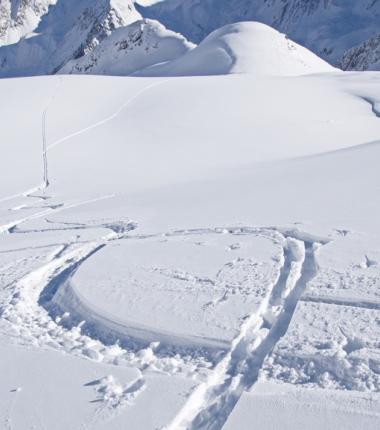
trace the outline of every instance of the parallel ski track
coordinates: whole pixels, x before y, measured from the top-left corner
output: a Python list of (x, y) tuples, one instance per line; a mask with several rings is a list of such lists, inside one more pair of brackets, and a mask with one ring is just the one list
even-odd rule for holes
[(317, 271), (316, 252), (320, 244), (312, 241), (302, 241), (288, 236), (284, 249), (284, 259), (281, 273), (268, 298), (262, 305), (258, 312), (250, 316), (242, 326), (239, 334), (232, 343), (231, 348), (224, 358), (215, 368), (207, 380), (196, 388), (182, 409), (165, 430), (221, 430), (244, 391), (249, 390), (257, 381), (263, 362), (286, 332), (290, 324), (298, 302), (309, 281), (315, 276)]

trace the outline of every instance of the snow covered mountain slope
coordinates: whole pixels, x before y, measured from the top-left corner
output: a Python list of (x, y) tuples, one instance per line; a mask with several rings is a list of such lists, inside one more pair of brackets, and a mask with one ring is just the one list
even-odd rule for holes
[(57, 2), (42, 19), (34, 34), (13, 45), (5, 46), (0, 48), (0, 77), (37, 75), (54, 73), (64, 66), (68, 61), (82, 56), (91, 51), (105, 38), (111, 34), (114, 29), (130, 24), (140, 18), (131, 0), (83, 0), (79, 1), (73, 0), (66, 0)]
[(355, 46), (364, 42), (378, 33), (380, 14), (380, 0), (347, 0), (343, 1), (331, 0), (165, 0), (149, 7), (140, 9), (143, 15), (158, 20), (169, 28), (181, 33), (191, 40), (198, 43), (208, 34), (216, 29), (233, 22), (250, 20), (263, 22), (289, 35), (292, 39), (311, 50), (332, 64), (338, 65), (345, 52)]
[(56, 4), (57, 0), (1, 0), (0, 5), (0, 46), (16, 43), (23, 37), (35, 29), (38, 25), (42, 16), (47, 13), (49, 6)]
[(379, 361), (380, 203), (378, 197), (380, 144), (380, 74), (339, 72), (287, 77), (243, 74), (166, 78), (78, 76), (55, 76), (0, 80), (1, 150), (0, 227), (0, 422), (13, 430), (29, 428), (116, 430), (121, 429), (249, 429), (259, 421), (261, 430), (318, 428), (378, 430), (380, 402)]
[(59, 72), (64, 74), (79, 73), (94, 74), (117, 75), (127, 75), (152, 65), (169, 61), (174, 59), (184, 54), (194, 47), (195, 45), (189, 42), (182, 36), (167, 29), (162, 25), (156, 21), (148, 20), (140, 20), (128, 26), (117, 29), (91, 52), (86, 55), (68, 62)]
[(343, 70), (380, 70), (380, 33), (374, 37), (355, 47), (346, 52), (341, 61), (340, 65)]
[(165, 64), (154, 66), (140, 73), (145, 76), (214, 75), (236, 73), (248, 73), (252, 74), (286, 76), (328, 72), (337, 70), (308, 50), (294, 43), (284, 35), (264, 24), (255, 22), (244, 22), (228, 25), (212, 33), (197, 47), (183, 56)]

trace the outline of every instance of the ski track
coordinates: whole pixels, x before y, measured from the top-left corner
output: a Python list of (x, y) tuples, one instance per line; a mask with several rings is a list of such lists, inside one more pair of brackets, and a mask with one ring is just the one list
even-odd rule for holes
[(117, 117), (120, 113), (130, 105), (143, 94), (148, 91), (155, 87), (159, 86), (170, 80), (168, 79), (162, 81), (154, 82), (143, 88), (125, 102), (113, 113), (107, 117), (89, 126), (61, 138), (47, 146), (48, 151), (59, 145), (64, 142), (101, 126), (111, 121)]
[[(28, 333), (37, 331), (37, 338), (43, 337), (49, 339), (48, 343), (58, 346), (67, 334), (79, 329), (86, 333), (84, 343), (91, 339), (104, 347), (111, 346), (123, 339), (127, 340), (122, 346), (134, 351), (150, 347), (151, 343), (160, 341), (164, 344), (157, 351), (159, 357), (167, 357), (176, 353), (182, 356), (187, 354), (192, 357), (201, 356), (216, 362), (220, 352), (228, 350), (228, 344), (223, 346), (211, 339), (204, 338), (199, 340), (190, 338), (180, 339), (167, 333), (157, 333), (137, 327), (117, 327), (117, 323), (108, 320), (103, 316), (92, 309), (87, 309), (84, 301), (79, 297), (73, 297), (72, 292), (68, 287), (70, 279), (81, 264), (112, 241), (129, 238), (132, 231), (136, 229), (136, 224), (123, 220), (112, 222), (93, 224), (86, 226), (81, 224), (81, 228), (107, 228), (111, 230), (110, 234), (93, 241), (81, 243), (71, 242), (59, 246), (45, 265), (27, 275), (16, 283), (15, 290), (10, 306), (5, 306), (2, 310), (2, 316), (10, 322), (27, 330)], [(262, 235), (276, 242), (283, 240), (282, 235), (271, 229), (264, 229), (248, 227), (240, 228), (214, 228), (190, 230), (178, 230), (174, 232), (154, 234), (154, 237), (185, 235), (202, 233), (205, 234)], [(59, 324), (53, 337), (44, 332), (46, 325), (55, 324), (56, 320)], [(70, 318), (62, 319), (61, 316), (66, 313), (70, 313)], [(214, 351), (214, 360), (208, 355), (208, 351)], [(52, 300), (62, 295), (63, 300)], [(143, 240), (146, 236), (137, 237)], [(73, 228), (78, 228), (74, 223)], [(15, 234), (17, 230), (10, 233)]]
[(63, 78), (59, 76), (55, 91), (53, 93), (50, 100), (46, 106), (43, 112), (42, 117), (42, 147), (43, 169), (43, 178), (42, 187), (39, 189), (44, 192), (44, 191), (49, 185), (48, 167), (47, 150), (47, 129), (46, 125), (47, 115), (50, 107), (54, 101), (58, 93), (59, 88), (63, 82)]
[[(58, 325), (62, 318), (58, 317), (53, 321), (47, 311), (41, 304), (46, 302), (46, 295), (50, 294), (53, 288), (59, 288), (62, 280), (70, 276), (79, 266), (83, 262), (104, 247), (110, 241), (122, 239), (128, 231), (135, 228), (135, 224), (122, 220), (103, 224), (87, 224), (77, 223), (76, 227), (70, 226), (66, 230), (97, 228), (107, 228), (111, 230), (110, 234), (97, 240), (89, 242), (78, 242), (61, 244), (48, 263), (38, 269), (31, 272), (14, 283), (14, 295), (10, 303), (0, 309), (0, 315), (37, 346), (47, 346), (67, 350), (75, 350), (74, 353), (99, 361), (101, 354), (97, 352), (93, 345), (107, 352), (107, 348), (87, 336), (80, 334), (81, 324), (66, 329), (63, 325)], [(72, 138), (102, 125), (114, 119), (128, 106), (146, 91), (167, 81), (167, 80), (153, 83), (143, 88), (119, 107), (117, 111), (108, 117), (88, 127), (60, 139), (49, 146), (47, 142), (46, 123), (48, 111), (51, 104), (56, 96), (56, 90), (44, 110), (42, 116), (42, 133), (43, 183), (24, 192), (2, 198), (0, 202), (8, 201), (18, 197), (33, 198), (44, 200), (51, 198), (44, 193), (49, 186), (47, 151), (52, 148)], [(114, 195), (107, 195), (67, 205), (63, 203), (47, 206), (47, 209), (19, 219), (14, 220), (0, 226), (0, 233), (23, 233), (44, 232), (44, 230), (30, 230), (22, 231), (17, 228), (22, 224), (36, 219), (45, 218), (49, 215), (98, 201), (114, 197)], [(134, 357), (137, 365), (146, 367), (149, 362), (149, 356), (153, 351), (151, 346), (147, 351), (147, 357)], [(109, 356), (107, 360), (113, 363), (117, 357), (112, 350), (122, 350), (113, 344), (109, 349)], [(82, 342), (82, 346), (91, 345), (91, 347), (81, 349), (79, 338)], [(18, 210), (26, 207), (22, 206), (13, 209)], [(42, 190), (43, 195), (35, 195)]]
[(71, 209), (86, 205), (115, 197), (115, 195), (111, 194), (90, 199), (67, 205), (61, 205), (57, 207), (53, 208), (49, 208), (26, 217), (18, 219), (2, 225), (0, 225), (0, 233), (12, 233), (16, 232), (16, 228), (20, 225), (26, 222), (34, 220), (43, 218), (49, 215), (54, 213), (54, 214)]
[(301, 301), (306, 302), (318, 303), (329, 304), (339, 306), (344, 306), (376, 310), (380, 310), (380, 300), (366, 300), (354, 298), (346, 297), (339, 297), (320, 295), (321, 296), (307, 295), (305, 294), (301, 299)]
[[(14, 283), (12, 299), (0, 309), (1, 318), (11, 324), (19, 335), (26, 343), (42, 348), (53, 348), (99, 362), (117, 365), (124, 365), (137, 367), (143, 372), (150, 370), (167, 374), (179, 374), (190, 375), (198, 381), (204, 380), (211, 365), (217, 362), (223, 349), (214, 348), (214, 358), (208, 355), (209, 346), (205, 348), (190, 339), (183, 339), (177, 345), (175, 335), (170, 345), (170, 334), (167, 335), (167, 345), (161, 348), (159, 336), (152, 333), (151, 343), (144, 338), (131, 339), (126, 343), (120, 343), (120, 339), (129, 337), (128, 329), (123, 333), (113, 333), (106, 318), (100, 314), (97, 326), (92, 323), (91, 318), (96, 318), (96, 314), (90, 308), (90, 312), (81, 312), (80, 305), (78, 315), (74, 315), (78, 307), (74, 306), (72, 317), (70, 308), (56, 309), (54, 299), (61, 294), (65, 297), (67, 290), (67, 282), (82, 263), (109, 244), (110, 242), (129, 238), (129, 233), (136, 229), (136, 224), (124, 221), (91, 225), (95, 228), (107, 228), (112, 231), (101, 238), (81, 244), (68, 242), (59, 246), (46, 263)], [(208, 233), (224, 234), (228, 231), (241, 235), (242, 229), (202, 229)], [(274, 240), (280, 240), (279, 235), (269, 229), (265, 235)], [(249, 228), (250, 234), (257, 232), (264, 234), (261, 229)], [(213, 343), (204, 338), (202, 343)], [(86, 320), (89, 314), (90, 318), (88, 325)], [(162, 237), (162, 233), (154, 236)], [(227, 343), (223, 351), (228, 349)], [(185, 234), (190, 234), (187, 229)]]
[(266, 300), (262, 304), (257, 312), (253, 314), (244, 322), (238, 335), (232, 343), (229, 351), (210, 374), (206, 381), (200, 384), (190, 396), (183, 408), (165, 430), (199, 430), (203, 429), (218, 430), (222, 428), (244, 391), (248, 390), (254, 385), (258, 378), (260, 370), (265, 359), (272, 351), (278, 342), (285, 334), (290, 324), (298, 302), (307, 284), (317, 273), (316, 253), (321, 244), (317, 241), (303, 241), (287, 235), (284, 247), (282, 270), (277, 281)]
[[(265, 358), (272, 352), (278, 342), (285, 334), (292, 320), (297, 304), (299, 300), (380, 309), (380, 304), (372, 302), (356, 302), (349, 300), (324, 297), (301, 297), (309, 281), (317, 274), (316, 254), (320, 246), (329, 241), (323, 238), (319, 238), (293, 230), (279, 229), (272, 227), (237, 227), (182, 230), (147, 235), (131, 234), (137, 225), (124, 220), (103, 224), (60, 223), (66, 227), (41, 230), (17, 230), (21, 224), (66, 210), (113, 197), (109, 195), (75, 203), (55, 205), (37, 213), (0, 225), (0, 233), (24, 233), (95, 228), (109, 228), (111, 233), (90, 242), (61, 244), (45, 265), (29, 273), (15, 283), (15, 291), (11, 302), (0, 310), (3, 318), (18, 328), (21, 336), (29, 336), (36, 346), (48, 346), (99, 361), (118, 364), (117, 358), (123, 357), (125, 363), (139, 367), (143, 372), (153, 363), (158, 371), (178, 373), (178, 368), (169, 369), (164, 357), (154, 357), (156, 346), (150, 345), (140, 355), (130, 354), (118, 346), (102, 344), (95, 332), (93, 336), (81, 333), (83, 322), (76, 325), (55, 314), (55, 321), (50, 311), (51, 299), (60, 291), (82, 263), (113, 241), (133, 239), (144, 239), (161, 236), (175, 236), (207, 234), (261, 235), (283, 245), (282, 267), (277, 280), (257, 311), (245, 319), (237, 335), (222, 359), (208, 372), (171, 423), (167, 426), (166, 430), (221, 430), (242, 394), (256, 383)], [(49, 186), (48, 161), (48, 151), (69, 140), (103, 125), (112, 120), (144, 93), (168, 81), (168, 79), (147, 85), (125, 102), (111, 115), (89, 126), (68, 135), (48, 145), (46, 127), (48, 111), (57, 94), (57, 89), (42, 113), (42, 137), (43, 183), (24, 192), (0, 199), (0, 203), (20, 197), (46, 199), (45, 191)], [(126, 395), (140, 392), (145, 383), (142, 372), (141, 377), (125, 390)], [(373, 113), (380, 118), (380, 111), (373, 100), (362, 98), (372, 106)], [(35, 195), (42, 190), (43, 195)]]
[[(107, 245), (109, 241), (124, 239), (127, 232), (135, 228), (134, 224), (122, 220), (103, 224), (89, 224), (78, 223), (73, 225), (67, 224), (66, 230), (97, 228), (107, 228), (111, 230), (110, 234), (97, 240), (89, 242), (75, 242), (60, 244), (58, 250), (54, 253), (46, 264), (24, 276), (13, 284), (14, 293), (11, 302), (0, 309), (0, 315), (18, 331), (26, 343), (41, 347), (52, 347), (56, 349), (60, 349), (98, 361), (103, 361), (115, 364), (114, 361), (121, 357), (127, 362), (143, 369), (156, 360), (165, 373), (174, 368), (174, 373), (178, 373), (178, 363), (174, 364), (171, 357), (161, 363), (154, 356), (153, 351), (156, 346), (152, 344), (137, 356), (129, 355), (118, 346), (112, 345), (108, 346), (81, 333), (82, 324), (72, 325), (58, 316), (54, 321), (48, 311), (47, 297), (62, 286), (64, 280), (70, 277), (80, 265), (80, 264)], [(47, 150), (85, 132), (100, 126), (113, 119), (124, 109), (145, 92), (154, 87), (163, 84), (166, 80), (153, 83), (142, 89), (120, 106), (118, 110), (108, 117), (86, 128), (65, 137), (48, 146), (46, 127), (49, 108), (57, 94), (56, 90), (44, 110), (42, 116), (42, 133), (43, 183), (24, 192), (3, 198), (0, 202), (8, 201), (18, 197), (33, 198), (44, 200), (51, 198), (44, 193), (49, 186)], [(48, 206), (43, 210), (28, 216), (8, 222), (0, 226), (0, 234), (28, 233), (49, 231), (55, 229), (37, 230), (19, 230), (20, 225), (33, 220), (44, 218), (48, 222), (47, 216), (73, 208), (114, 197), (114, 195), (109, 195), (69, 204), (62, 203)], [(205, 360), (201, 357), (200, 362), (204, 366)], [(194, 370), (194, 361), (189, 368)], [(184, 363), (179, 363), (188, 372)], [(18, 210), (25, 207), (21, 206), (13, 209)], [(41, 195), (36, 194), (42, 191)], [(29, 206), (25, 208), (34, 208)]]
[[(169, 81), (171, 79), (167, 79), (152, 83), (138, 91), (135, 95), (130, 98), (125, 102), (113, 113), (107, 117), (89, 126), (72, 133), (57, 140), (49, 145), (47, 141), (46, 122), (49, 109), (57, 95), (59, 86), (63, 83), (63, 78), (59, 77), (56, 89), (51, 97), (42, 114), (42, 146), (43, 168), (43, 182), (40, 184), (31, 188), (26, 191), (7, 196), (0, 198), (0, 203), (6, 202), (21, 197), (33, 197), (43, 199), (49, 198), (43, 194), (42, 196), (34, 195), (34, 194), (40, 191), (44, 191), (49, 185), (48, 172), (48, 162), (47, 155), (48, 151), (61, 144), (62, 143), (96, 128), (101, 126), (114, 119), (125, 109), (144, 93), (155, 87), (163, 84)], [(0, 226), (0, 233), (2, 232)]]

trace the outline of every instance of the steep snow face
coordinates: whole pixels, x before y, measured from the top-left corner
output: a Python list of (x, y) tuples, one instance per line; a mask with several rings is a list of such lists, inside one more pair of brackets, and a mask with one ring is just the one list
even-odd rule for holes
[(185, 55), (169, 63), (152, 67), (142, 72), (143, 75), (149, 75), (153, 76), (164, 75), (174, 76), (179, 75), (218, 75), (238, 73), (244, 73), (264, 75), (287, 76), (328, 72), (337, 70), (311, 52), (293, 42), (284, 35), (264, 24), (255, 22), (243, 22), (225, 26), (209, 35), (199, 46)]
[(343, 70), (380, 70), (380, 33), (375, 36), (367, 41), (353, 48), (346, 53), (343, 57), (341, 62), (341, 66)]
[(65, 65), (69, 60), (80, 57), (92, 51), (103, 39), (111, 34), (116, 28), (125, 26), (139, 19), (140, 15), (135, 8), (132, 0), (83, 0), (79, 2), (75, 0), (60, 0), (43, 18), (34, 35), (22, 40), (17, 44), (0, 48), (0, 77), (36, 75), (54, 73)]
[(367, 40), (378, 32), (378, 25), (380, 17), (380, 0), (374, 0), (312, 0), (166, 0), (143, 9), (142, 13), (146, 16), (160, 20), (163, 24), (172, 29), (180, 32), (194, 42), (199, 42), (212, 31), (224, 25), (238, 21), (254, 20), (263, 22), (289, 35), (292, 39), (316, 53), (330, 63), (337, 64), (347, 50)]
[(99, 74), (114, 75), (127, 75), (152, 65), (159, 63), (166, 62), (184, 54), (195, 46), (189, 42), (181, 35), (166, 29), (163, 25), (156, 21), (150, 20), (142, 20), (131, 24), (131, 25), (117, 29), (90, 53), (78, 59), (69, 61), (59, 72), (69, 74), (76, 73)]
[(57, 0), (1, 0), (0, 5), (0, 46), (16, 43), (24, 36), (35, 29), (38, 25), (42, 16), (47, 13), (49, 6), (56, 4)]

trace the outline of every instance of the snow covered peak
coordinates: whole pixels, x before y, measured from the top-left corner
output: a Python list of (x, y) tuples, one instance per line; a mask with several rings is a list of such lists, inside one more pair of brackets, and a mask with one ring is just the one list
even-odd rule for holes
[(37, 27), (42, 16), (47, 13), (49, 6), (55, 4), (58, 0), (0, 0), (0, 46), (16, 43), (23, 37)]
[(166, 29), (163, 25), (156, 21), (150, 20), (141, 20), (133, 23), (128, 26), (117, 29), (90, 53), (78, 59), (69, 61), (59, 72), (62, 73), (79, 73), (96, 74), (119, 75), (128, 75), (142, 69), (155, 64), (169, 61), (186, 53), (195, 46), (189, 42), (181, 35)]
[(16, 44), (0, 48), (0, 77), (37, 75), (54, 73), (65, 65), (69, 60), (80, 57), (92, 51), (97, 45), (117, 28), (127, 25), (141, 18), (134, 6), (133, 0), (58, 0), (43, 18), (33, 34)]
[(244, 73), (260, 75), (266, 75), (287, 76), (314, 73), (320, 73), (334, 71), (334, 68), (311, 52), (293, 42), (284, 35), (264, 24), (256, 22), (241, 22), (222, 27), (209, 35), (198, 47), (172, 62), (147, 69), (142, 74), (147, 75), (217, 75), (239, 73)]

